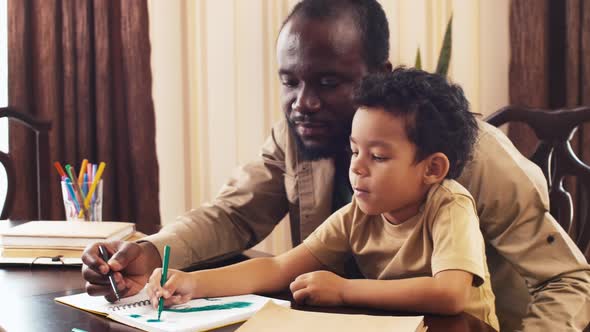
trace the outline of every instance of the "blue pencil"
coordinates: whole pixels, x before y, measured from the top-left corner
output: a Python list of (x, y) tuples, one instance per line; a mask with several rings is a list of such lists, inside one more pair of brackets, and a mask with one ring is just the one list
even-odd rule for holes
[(84, 173), (83, 178), (82, 191), (84, 192), (84, 196), (86, 196), (88, 192), (88, 174)]

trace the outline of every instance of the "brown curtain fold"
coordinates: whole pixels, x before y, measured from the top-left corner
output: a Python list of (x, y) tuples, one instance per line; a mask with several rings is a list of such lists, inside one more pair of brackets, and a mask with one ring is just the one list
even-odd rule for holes
[[(103, 220), (135, 221), (138, 229), (147, 232), (157, 231), (160, 223), (158, 192), (158, 168), (155, 145), (155, 119), (151, 90), (150, 51), (147, 3), (142, 0), (8, 0), (9, 105), (20, 111), (53, 122), (50, 136), (50, 160), (74, 165), (77, 172), (84, 157), (95, 163), (103, 160), (107, 165), (104, 175)], [(20, 129), (11, 127), (9, 140), (11, 153), (18, 168), (16, 204), (11, 219), (34, 219), (35, 189), (31, 164), (33, 140)], [(58, 175), (51, 164), (43, 166), (50, 168), (55, 177), (50, 183), (49, 191), (42, 194), (42, 199), (51, 202), (42, 217), (49, 219), (64, 219), (64, 214)]]
[[(509, 81), (510, 103), (547, 109), (568, 108), (590, 105), (590, 0), (511, 0), (510, 11), (510, 32), (511, 54)], [(588, 202), (590, 198), (582, 185), (573, 179), (566, 179), (565, 186), (572, 192), (574, 200), (574, 214), (573, 227), (569, 234), (575, 235), (576, 231), (575, 225), (588, 218), (586, 214)], [(514, 123), (509, 127), (509, 137), (526, 156), (533, 152), (537, 142), (534, 132), (525, 125)], [(572, 140), (574, 150), (583, 162), (590, 165), (590, 125), (585, 125), (580, 127)], [(590, 253), (586, 253), (586, 257), (590, 257)]]

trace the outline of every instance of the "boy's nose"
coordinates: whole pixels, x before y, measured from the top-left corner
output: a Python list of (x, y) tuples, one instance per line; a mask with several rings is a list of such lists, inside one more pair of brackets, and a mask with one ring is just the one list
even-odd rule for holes
[(357, 176), (366, 175), (366, 170), (358, 159), (358, 157), (352, 160), (351, 159), (350, 170), (351, 172)]

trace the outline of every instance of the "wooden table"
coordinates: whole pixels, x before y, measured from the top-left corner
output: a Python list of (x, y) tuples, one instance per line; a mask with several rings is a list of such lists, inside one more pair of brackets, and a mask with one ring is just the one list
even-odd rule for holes
[[(106, 318), (54, 302), (55, 297), (74, 294), (83, 292), (85, 283), (81, 275), (80, 267), (64, 266), (37, 266), (0, 266), (0, 327), (9, 332), (69, 331), (73, 328), (79, 328), (88, 331), (139, 331), (135, 329), (110, 320)], [(490, 326), (468, 314), (464, 313), (454, 316), (425, 315), (425, 321), (429, 332), (444, 331), (466, 332), (471, 331), (494, 331)], [(404, 315), (404, 313), (354, 308), (300, 306), (292, 302), (293, 309), (321, 312), (382, 315)], [(269, 295), (269, 296), (283, 299), (292, 300), (290, 292)], [(239, 324), (216, 330), (220, 332), (226, 332), (235, 331)]]

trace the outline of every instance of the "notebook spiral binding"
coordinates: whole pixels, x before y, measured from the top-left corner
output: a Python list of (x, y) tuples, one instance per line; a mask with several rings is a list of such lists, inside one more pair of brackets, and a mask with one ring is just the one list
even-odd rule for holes
[(131, 303), (110, 306), (108, 309), (111, 311), (118, 311), (137, 307), (146, 306), (150, 304), (152, 302), (148, 299), (144, 300)]

